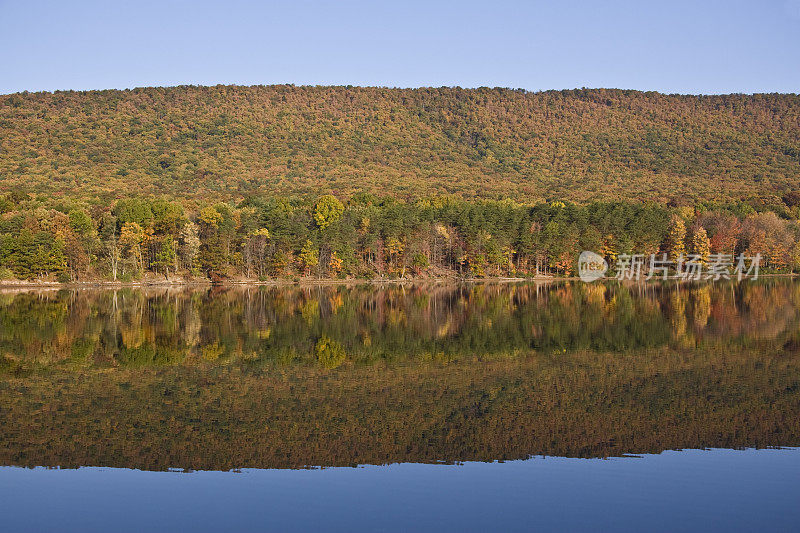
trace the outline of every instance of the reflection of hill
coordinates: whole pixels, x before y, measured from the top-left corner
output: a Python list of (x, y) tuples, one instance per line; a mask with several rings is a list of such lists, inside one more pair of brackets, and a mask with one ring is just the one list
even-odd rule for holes
[(622, 354), (584, 353), (556, 356), (539, 355), (491, 362), (425, 363), (345, 367), (332, 371), (294, 366), (250, 373), (236, 368), (93, 371), (7, 379), (0, 384), (0, 422), (3, 428), (0, 464), (63, 466), (96, 465), (153, 469), (180, 467), (199, 469), (227, 469), (239, 467), (297, 467), (308, 465), (513, 459), (535, 454), (589, 457), (661, 451), (676, 448), (800, 445), (800, 355), (794, 354), (703, 352), (659, 349)]
[(217, 290), (139, 290), (23, 293), (0, 298), (0, 463), (26, 465), (101, 465), (159, 469), (175, 466), (208, 469), (371, 463), (513, 459), (535, 454), (593, 456), (660, 451), (671, 448), (800, 445), (800, 346), (797, 283), (786, 279), (758, 283), (699, 285), (479, 285), (375, 288), (309, 287)]

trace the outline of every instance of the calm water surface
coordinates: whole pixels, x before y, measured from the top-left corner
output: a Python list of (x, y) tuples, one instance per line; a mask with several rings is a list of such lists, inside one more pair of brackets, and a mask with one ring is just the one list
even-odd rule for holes
[(755, 282), (684, 285), (558, 284), (87, 290), (0, 292), (0, 502), (7, 531), (338, 530), (388, 530), (482, 531), (493, 530), (796, 530), (800, 512), (800, 306), (800, 282), (774, 279)]

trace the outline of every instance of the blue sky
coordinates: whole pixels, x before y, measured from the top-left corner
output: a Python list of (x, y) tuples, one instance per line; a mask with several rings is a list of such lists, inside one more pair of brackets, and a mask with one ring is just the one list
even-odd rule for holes
[(536, 90), (584, 87), (612, 87), (685, 93), (800, 92), (800, 0), (722, 1), (569, 1), (565, 2), (469, 1), (386, 2), (238, 1), (76, 1), (0, 0), (0, 94), (28, 90), (127, 88), (141, 86), (292, 83), (300, 85), (461, 86), (498, 86)]

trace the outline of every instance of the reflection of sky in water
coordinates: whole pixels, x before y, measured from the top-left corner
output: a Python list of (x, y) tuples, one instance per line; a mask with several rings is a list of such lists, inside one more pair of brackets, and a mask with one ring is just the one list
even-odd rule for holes
[(99, 468), (63, 470), (0, 468), (0, 500), (5, 511), (3, 530), (10, 531), (286, 531), (318, 530), (453, 531), (608, 530), (625, 531), (792, 531), (800, 521), (800, 449), (774, 450), (725, 450), (668, 452), (636, 458), (594, 459), (539, 458), (503, 463), (467, 463), (459, 466), (406, 464), (315, 470), (246, 470), (240, 473), (222, 472), (175, 473)]

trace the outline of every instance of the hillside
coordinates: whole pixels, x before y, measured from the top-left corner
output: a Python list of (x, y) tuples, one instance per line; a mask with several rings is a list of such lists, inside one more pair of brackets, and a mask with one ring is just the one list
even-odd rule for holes
[(775, 197), (800, 188), (800, 95), (681, 96), (618, 90), (583, 90), (535, 93), (503, 89), (396, 89), (347, 87), (219, 86), (0, 95), (0, 187), (50, 195), (115, 198), (131, 194), (162, 195), (192, 199), (238, 199), (249, 194), (334, 193), (343, 197), (359, 191), (406, 196), (436, 194), (526, 200), (563, 199), (581, 202), (592, 200), (732, 200)]

